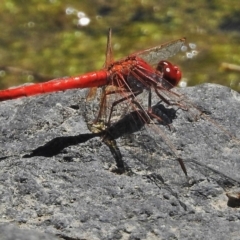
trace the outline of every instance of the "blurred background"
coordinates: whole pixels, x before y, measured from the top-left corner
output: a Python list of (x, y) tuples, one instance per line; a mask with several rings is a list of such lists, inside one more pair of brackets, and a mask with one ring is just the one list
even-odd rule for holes
[(182, 86), (190, 86), (207, 82), (217, 83), (228, 86), (240, 92), (240, 7), (239, 0), (187, 0), (183, 1), (167, 0), (124, 0), (120, 1), (92, 0), (85, 1), (81, 0), (2, 0), (0, 6), (0, 13), (1, 17), (0, 26), (0, 85), (1, 89), (29, 82), (38, 82), (60, 77), (74, 75), (101, 69), (105, 60), (106, 39), (109, 26), (113, 29), (113, 39), (114, 59), (118, 59), (137, 51), (158, 45), (162, 43), (184, 37), (187, 38), (187, 48), (185, 52), (181, 52), (175, 57), (169, 60), (180, 66), (183, 72)]

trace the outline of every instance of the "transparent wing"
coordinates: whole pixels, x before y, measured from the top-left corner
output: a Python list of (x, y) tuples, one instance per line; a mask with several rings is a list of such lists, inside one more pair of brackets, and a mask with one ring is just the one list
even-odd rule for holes
[(186, 39), (184, 38), (176, 40), (175, 40), (158, 46), (141, 51), (130, 55), (130, 56), (133, 55), (137, 56), (141, 58), (147, 62), (151, 65), (157, 65), (160, 60), (165, 60), (173, 56), (178, 52), (182, 49), (181, 48), (184, 44)]

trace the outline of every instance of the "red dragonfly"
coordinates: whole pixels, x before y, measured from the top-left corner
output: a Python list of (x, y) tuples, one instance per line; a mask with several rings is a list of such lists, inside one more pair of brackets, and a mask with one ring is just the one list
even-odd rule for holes
[[(97, 120), (100, 118), (106, 104), (106, 100), (107, 96), (120, 93), (122, 97), (113, 103), (108, 118), (108, 125), (115, 105), (127, 100), (136, 105), (136, 108), (145, 112), (148, 119), (153, 118), (160, 118), (151, 111), (151, 90), (153, 89), (159, 98), (166, 103), (172, 105), (177, 105), (181, 107), (181, 105), (178, 101), (180, 96), (176, 93), (171, 91), (171, 88), (177, 85), (181, 78), (181, 72), (178, 67), (164, 60), (174, 55), (179, 51), (185, 42), (185, 38), (180, 39), (173, 41), (151, 48), (131, 54), (129, 56), (118, 61), (113, 61), (111, 43), (111, 28), (109, 31), (106, 55), (106, 60), (104, 68), (101, 70), (73, 77), (67, 77), (55, 79), (47, 82), (21, 86), (0, 91), (0, 101), (3, 101), (18, 98), (20, 97), (59, 91), (64, 91), (68, 89), (81, 88), (103, 87), (103, 91)], [(137, 96), (141, 94), (145, 90), (149, 93), (148, 103), (148, 109), (145, 111), (141, 105), (135, 100)], [(178, 158), (178, 160), (186, 176), (187, 172), (183, 163), (182, 159)], [(90, 90), (89, 97), (93, 94), (94, 90)], [(177, 157), (176, 151), (173, 150), (173, 151)], [(157, 66), (156, 69), (151, 66)]]
[[(159, 46), (147, 49), (146, 50), (131, 54), (129, 56), (118, 61), (113, 62), (112, 58), (111, 41), (111, 29), (109, 33), (105, 67), (101, 70), (88, 73), (72, 77), (67, 77), (55, 79), (47, 82), (25, 85), (0, 91), (0, 101), (3, 101), (23, 97), (52, 92), (61, 91), (77, 88), (86, 88), (99, 87), (107, 85), (111, 85), (120, 88), (124, 91), (133, 93), (138, 92), (145, 88), (147, 89), (152, 87), (156, 90), (169, 89), (177, 85), (181, 78), (181, 73), (177, 66), (172, 65), (170, 62), (162, 61), (176, 54), (181, 48), (185, 42), (184, 38), (163, 44)], [(150, 66), (158, 65), (157, 69), (154, 69)]]

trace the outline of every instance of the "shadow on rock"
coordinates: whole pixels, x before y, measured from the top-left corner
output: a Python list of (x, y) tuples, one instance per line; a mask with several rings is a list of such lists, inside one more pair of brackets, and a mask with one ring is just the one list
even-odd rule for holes
[[(35, 156), (39, 156), (50, 157), (54, 156), (58, 154), (65, 148), (71, 146), (80, 144), (85, 142), (95, 137), (101, 137), (103, 141), (110, 149), (116, 160), (118, 167), (123, 167), (120, 162), (123, 160), (118, 160), (115, 158), (121, 158), (121, 154), (116, 144), (115, 139), (122, 137), (124, 135), (131, 134), (138, 131), (149, 121), (148, 117), (144, 111), (138, 110), (139, 111), (134, 111), (128, 114), (115, 123), (109, 127), (96, 133), (95, 132), (84, 134), (80, 134), (76, 136), (70, 136), (58, 137), (53, 139), (44, 145), (32, 150), (32, 152), (23, 156), (25, 158), (29, 158)], [(152, 107), (152, 111), (158, 118), (158, 124), (164, 125), (168, 125), (172, 123), (173, 119), (176, 118), (176, 110), (172, 109), (165, 108), (162, 104), (158, 103)]]

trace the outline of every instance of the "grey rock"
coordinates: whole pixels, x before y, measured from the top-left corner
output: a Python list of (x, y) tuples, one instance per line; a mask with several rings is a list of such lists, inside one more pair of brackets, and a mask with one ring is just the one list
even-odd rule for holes
[[(128, 170), (120, 175), (109, 170), (115, 164), (115, 160), (108, 146), (104, 144), (99, 136), (90, 132), (87, 126), (87, 116), (89, 109), (84, 103), (85, 90), (74, 90), (3, 102), (0, 103), (0, 234), (0, 239), (15, 239), (10, 235), (14, 232), (20, 236), (25, 233), (28, 239), (43, 239), (239, 239), (240, 233), (239, 223), (240, 213), (236, 205), (231, 205), (226, 194), (239, 192), (240, 178), (239, 172), (240, 168), (240, 95), (229, 88), (211, 84), (205, 84), (200, 86), (178, 90), (186, 98), (205, 113), (201, 115), (195, 110), (184, 111), (176, 107), (168, 106), (166, 112), (159, 111), (167, 124), (168, 115), (172, 127), (156, 124), (143, 125), (141, 130), (125, 135), (131, 125), (126, 118), (124, 123), (117, 123), (107, 132), (115, 138)], [(173, 151), (180, 155), (186, 166), (189, 178), (185, 177), (177, 161)], [(177, 110), (175, 119), (170, 109)]]
[(54, 236), (50, 234), (44, 233), (36, 230), (22, 229), (16, 225), (12, 224), (1, 224), (0, 227), (0, 239), (3, 240), (56, 240), (60, 238)]

